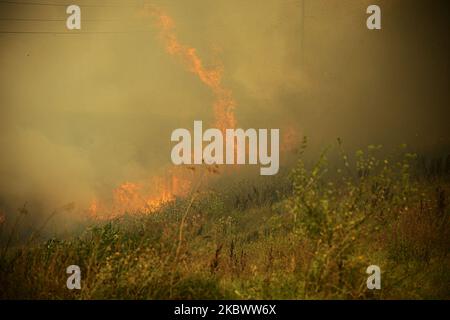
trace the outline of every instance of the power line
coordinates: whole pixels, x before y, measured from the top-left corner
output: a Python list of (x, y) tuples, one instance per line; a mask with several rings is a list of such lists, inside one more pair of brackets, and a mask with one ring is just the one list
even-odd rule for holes
[[(0, 21), (19, 21), (26, 22), (24, 21), (37, 22), (48, 22), (61, 21), (65, 21), (68, 19), (66, 18), (0, 18)], [(83, 23), (85, 21), (91, 22), (96, 21), (100, 22), (105, 21), (103, 22), (118, 21), (124, 21), (129, 19), (82, 19)]]
[[(10, 1), (6, 0), (4, 1), (0, 1), (0, 4), (11, 5), (20, 5), (41, 6), (50, 6), (63, 7), (67, 7), (72, 4), (67, 3), (67, 4), (54, 3), (44, 2), (39, 2), (17, 1)], [(100, 7), (121, 8), (133, 8), (140, 7), (137, 5), (132, 5), (110, 4), (81, 4), (78, 6), (83, 7)]]
[[(15, 35), (13, 34), (22, 35), (40, 34), (47, 35), (84, 35), (107, 34), (121, 34), (144, 33), (150, 32), (150, 30), (118, 31), (72, 31), (74, 30), (66, 31), (16, 31), (0, 30), (0, 34), (9, 35), (7, 34)], [(35, 2), (15, 0), (0, 0), (0, 5), (16, 5), (43, 6), (66, 7), (71, 4), (65, 4), (50, 2)], [(66, 18), (0, 18), (0, 21), (41, 22), (57, 22), (66, 21)], [(132, 5), (110, 4), (94, 4), (79, 4), (80, 7), (114, 8), (141, 8), (136, 4)], [(130, 19), (123, 18), (125, 19), (83, 19), (83, 21), (90, 22), (126, 21)]]
[(138, 33), (142, 33), (151, 32), (149, 31), (85, 31), (81, 32), (69, 31), (64, 32), (44, 31), (0, 31), (0, 34), (50, 34), (71, 35), (92, 34), (123, 34)]
[(50, 22), (55, 21), (64, 21), (67, 19), (58, 18), (52, 19), (54, 18), (45, 19), (33, 18), (27, 19), (29, 18), (0, 18), (0, 21), (30, 21), (34, 22), (39, 21), (46, 21)]
[[(76, 31), (72, 30), (64, 31), (28, 31), (0, 30), (0, 34), (23, 35), (39, 34), (58, 35), (84, 35), (107, 34), (121, 34), (142, 33), (149, 32), (149, 30), (115, 31)], [(52, 18), (12, 18), (7, 17), (3, 18), (0, 18), (0, 21), (34, 22), (59, 22), (66, 21), (67, 18), (58, 17)], [(1, 0), (0, 4), (28, 5), (51, 6), (56, 6), (61, 7), (67, 5), (62, 4), (43, 2), (12, 1), (5, 0)], [(100, 18), (96, 19), (82, 19), (86, 22), (100, 22), (129, 21), (129, 18), (119, 18), (103, 19)], [(91, 4), (85, 6), (96, 7), (130, 7), (132, 6), (108, 5), (101, 5)]]
[(65, 6), (67, 5), (61, 4), (41, 3), (27, 2), (17, 1), (0, 1), (0, 4), (19, 5), (25, 5), (42, 6)]

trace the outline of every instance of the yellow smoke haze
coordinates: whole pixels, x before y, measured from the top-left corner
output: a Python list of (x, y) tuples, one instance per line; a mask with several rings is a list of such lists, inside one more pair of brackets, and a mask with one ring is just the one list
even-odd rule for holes
[[(309, 135), (312, 149), (319, 149), (340, 136), (350, 148), (375, 143), (392, 144), (409, 143), (426, 153), (449, 147), (448, 40), (437, 8), (408, 1), (376, 1), (383, 9), (383, 29), (378, 33), (365, 28), (366, 8), (372, 2), (351, 0), (279, 1), (195, 0), (191, 1), (151, 1), (147, 7), (140, 2), (116, 2), (128, 5), (123, 8), (83, 7), (83, 1), (79, 1), (82, 11), (82, 32), (114, 31), (118, 33), (60, 34), (0, 34), (0, 178), (0, 210), (10, 216), (26, 202), (35, 215), (45, 215), (74, 201), (77, 214), (93, 205), (93, 199), (115, 199), (134, 187), (126, 183), (150, 184), (151, 179), (167, 175), (171, 151), (170, 133), (176, 128), (189, 128), (196, 119), (217, 127), (280, 128), (281, 150), (295, 144), (295, 136)], [(64, 7), (2, 6), (0, 10), (0, 18), (67, 17)], [(0, 30), (65, 32), (65, 21), (4, 21), (0, 22)], [(170, 182), (170, 188), (184, 190), (177, 182)]]

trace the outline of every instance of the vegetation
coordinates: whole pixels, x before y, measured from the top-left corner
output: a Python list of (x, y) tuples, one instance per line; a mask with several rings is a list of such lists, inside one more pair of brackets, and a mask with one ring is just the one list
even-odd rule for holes
[[(404, 150), (389, 157), (383, 157), (380, 146), (370, 146), (351, 157), (346, 155), (339, 142), (341, 166), (329, 165), (326, 151), (312, 166), (304, 162), (305, 143), (300, 152), (300, 159), (289, 177), (275, 183), (243, 184), (230, 186), (219, 192), (204, 188), (196, 190), (188, 199), (180, 199), (151, 215), (126, 215), (116, 220), (94, 225), (68, 239), (31, 240), (7, 249), (5, 242), (0, 253), (0, 298), (77, 299), (340, 299), (450, 298), (449, 248), (450, 244), (448, 197), (450, 161), (428, 162)], [(82, 272), (82, 290), (66, 289), (66, 267), (73, 264), (80, 265)], [(382, 290), (368, 290), (366, 268), (370, 265), (379, 265), (382, 271)]]

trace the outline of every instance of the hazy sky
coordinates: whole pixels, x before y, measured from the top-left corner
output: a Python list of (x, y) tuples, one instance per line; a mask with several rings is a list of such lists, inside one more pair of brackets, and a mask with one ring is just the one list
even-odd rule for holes
[[(341, 136), (351, 147), (361, 147), (371, 143), (396, 144), (407, 142), (426, 152), (448, 148), (450, 144), (449, 128), (449, 72), (448, 1), (408, 1), (312, 0), (201, 0), (179, 1), (149, 1), (161, 8), (174, 19), (179, 41), (196, 49), (206, 66), (220, 64), (224, 67), (223, 84), (232, 91), (237, 104), (236, 113), (239, 126), (258, 128), (295, 128), (302, 134), (308, 135), (312, 144), (320, 147)], [(0, 34), (0, 209), (9, 210), (28, 200), (40, 203), (45, 210), (73, 201), (84, 204), (94, 195), (106, 193), (123, 181), (140, 179), (160, 171), (170, 160), (170, 132), (179, 127), (191, 128), (193, 119), (211, 121), (213, 97), (210, 90), (178, 61), (166, 53), (152, 20), (138, 18), (134, 7), (119, 8), (83, 7), (83, 4), (139, 4), (143, 1), (83, 1), (70, 1), (82, 7), (82, 32), (115, 31), (119, 33), (71, 34), (65, 30), (65, 21), (11, 21), (11, 19), (66, 19), (65, 6), (0, 5), (0, 31), (56, 31), (70, 34)], [(382, 11), (382, 31), (370, 31), (365, 27), (366, 9), (369, 4), (380, 4)]]

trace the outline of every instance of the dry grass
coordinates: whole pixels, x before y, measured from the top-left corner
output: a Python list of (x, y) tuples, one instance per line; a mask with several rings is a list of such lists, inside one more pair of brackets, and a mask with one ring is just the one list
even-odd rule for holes
[[(448, 167), (441, 163), (439, 172), (429, 172), (420, 160), (421, 171), (417, 173), (417, 156), (405, 152), (388, 158), (379, 156), (380, 147), (371, 146), (366, 150), (356, 152), (353, 162), (341, 149), (342, 166), (332, 170), (328, 164), (325, 153), (313, 166), (306, 166), (301, 159), (286, 182), (272, 185), (239, 185), (239, 189), (229, 187), (219, 193), (203, 189), (188, 199), (180, 200), (149, 216), (128, 216), (89, 228), (80, 235), (65, 239), (35, 240), (12, 246), (9, 241), (3, 243), (0, 265), (0, 298), (51, 299), (224, 299), (331, 299), (450, 298), (449, 248), (450, 242), (448, 196), (449, 192)], [(366, 288), (366, 267), (372, 264), (380, 265), (382, 272), (382, 290), (371, 291)], [(66, 266), (78, 264), (82, 271), (82, 290), (69, 291), (66, 287)]]

